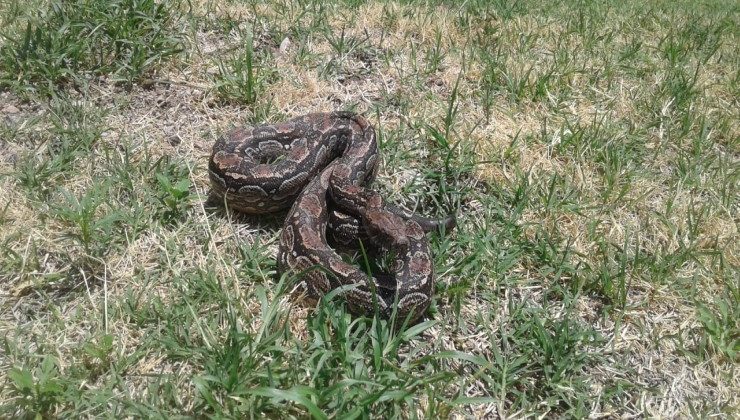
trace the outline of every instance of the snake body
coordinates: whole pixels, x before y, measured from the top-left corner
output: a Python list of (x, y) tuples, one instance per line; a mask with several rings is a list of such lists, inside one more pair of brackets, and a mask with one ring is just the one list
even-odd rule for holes
[[(434, 280), (433, 262), (425, 233), (441, 224), (451, 228), (455, 219), (435, 220), (409, 214), (385, 203), (380, 194), (366, 187), (374, 180), (378, 167), (378, 148), (374, 129), (365, 118), (349, 112), (307, 114), (278, 124), (235, 129), (215, 142), (209, 163), (209, 174), (215, 198), (225, 201), (232, 209), (249, 214), (274, 213), (290, 207), (280, 237), (277, 259), (278, 274), (291, 273), (300, 279), (296, 290), (313, 303), (332, 289), (345, 285), (353, 285), (343, 293), (351, 313), (370, 314), (377, 310), (383, 317), (390, 317), (395, 311), (400, 318), (414, 321), (422, 316), (431, 302)], [(327, 230), (334, 242), (347, 245), (361, 239), (372, 247), (391, 251), (395, 257), (390, 269), (390, 275), (368, 275), (355, 266), (344, 261), (327, 240)]]

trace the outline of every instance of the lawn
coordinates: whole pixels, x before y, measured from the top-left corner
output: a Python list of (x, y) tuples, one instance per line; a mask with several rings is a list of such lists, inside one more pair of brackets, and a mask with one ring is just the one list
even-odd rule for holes
[[(166, 2), (147, 0), (3, 0), (0, 9), (0, 417), (168, 417), (300, 418), (627, 417), (736, 417), (740, 408), (740, 217), (740, 7), (736, 1), (559, 1), (513, 0), (425, 1), (201, 0)], [(278, 122), (307, 112), (349, 110), (363, 114), (376, 126), (383, 163), (374, 188), (395, 204), (428, 216), (458, 215), (456, 230), (429, 234), (437, 274), (434, 304), (420, 324), (398, 329), (382, 318), (351, 316), (335, 295), (310, 308), (290, 295), (296, 278), (276, 276), (275, 254), (283, 216), (246, 217), (210, 203), (207, 164), (213, 141), (234, 126)]]

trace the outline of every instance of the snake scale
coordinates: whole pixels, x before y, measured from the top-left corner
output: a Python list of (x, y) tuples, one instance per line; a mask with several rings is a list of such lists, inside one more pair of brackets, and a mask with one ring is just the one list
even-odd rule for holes
[[(453, 217), (437, 220), (410, 214), (384, 202), (380, 194), (366, 187), (375, 179), (378, 168), (378, 147), (374, 129), (365, 118), (350, 112), (308, 114), (277, 124), (235, 129), (215, 141), (209, 163), (209, 172), (214, 198), (226, 203), (231, 208), (247, 214), (263, 214), (277, 212), (290, 207), (280, 237), (277, 259), (278, 274), (291, 273), (300, 279), (296, 290), (314, 303), (332, 289), (345, 285), (354, 285), (343, 292), (350, 312), (357, 314), (371, 314), (376, 310), (387, 319), (395, 311), (398, 317), (414, 321), (422, 316), (430, 304), (434, 282), (433, 262), (425, 233), (442, 225), (451, 230), (455, 222)], [(327, 238), (339, 245), (356, 246), (358, 238), (371, 248), (388, 251), (395, 256), (388, 273), (371, 276), (341, 258)]]

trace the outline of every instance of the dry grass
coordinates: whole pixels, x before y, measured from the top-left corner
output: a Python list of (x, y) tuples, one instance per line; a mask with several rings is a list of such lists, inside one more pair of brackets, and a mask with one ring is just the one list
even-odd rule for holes
[[(0, 329), (4, 351), (0, 353), (0, 416), (199, 415), (227, 416), (537, 417), (550, 415), (604, 417), (737, 416), (738, 403), (738, 242), (737, 6), (708, 1), (703, 8), (666, 4), (599, 5), (472, 1), (464, 3), (334, 2), (325, 5), (275, 0), (254, 5), (199, 1), (173, 8), (163, 30), (183, 43), (183, 52), (121, 78), (83, 71), (63, 80), (20, 79), (1, 69), (0, 136), (0, 233)], [(309, 309), (287, 298), (291, 279), (276, 280), (274, 260), (280, 217), (248, 218), (209, 207), (206, 162), (215, 138), (234, 125), (273, 122), (303, 113), (349, 108), (369, 116), (381, 134), (384, 165), (376, 187), (393, 201), (435, 216), (456, 210), (460, 228), (431, 238), (438, 276), (436, 303), (427, 323), (398, 334), (379, 320), (349, 318), (338, 301)], [(19, 16), (0, 54), (5, 60), (30, 15), (20, 2), (6, 2), (0, 12)], [(456, 147), (449, 155), (439, 138)]]

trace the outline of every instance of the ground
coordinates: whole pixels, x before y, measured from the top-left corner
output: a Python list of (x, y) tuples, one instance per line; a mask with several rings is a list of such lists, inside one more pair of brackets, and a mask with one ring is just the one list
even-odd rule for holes
[[(739, 403), (740, 302), (738, 212), (740, 175), (738, 5), (732, 1), (587, 2), (583, 1), (315, 1), (306, 0), (157, 2), (146, 0), (5, 1), (0, 3), (0, 335), (0, 417), (66, 416), (363, 417), (736, 417)], [(429, 216), (458, 215), (456, 230), (430, 234), (437, 275), (435, 302), (422, 323), (398, 330), (381, 319), (350, 316), (336, 297), (311, 308), (289, 296), (295, 279), (275, 276), (276, 242), (282, 222), (279, 216), (245, 217), (209, 203), (206, 164), (214, 139), (234, 126), (276, 122), (307, 112), (352, 109), (372, 120), (381, 141), (382, 169), (374, 187), (392, 202)]]

